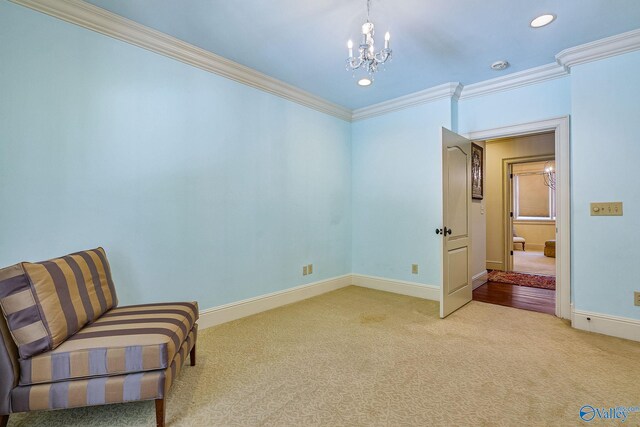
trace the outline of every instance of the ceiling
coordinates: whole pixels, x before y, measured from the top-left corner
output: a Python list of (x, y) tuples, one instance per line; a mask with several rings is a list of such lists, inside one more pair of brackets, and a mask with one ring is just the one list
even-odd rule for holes
[[(564, 49), (635, 29), (640, 28), (640, 0), (371, 0), (371, 20), (376, 26), (376, 47), (382, 46), (384, 33), (390, 30), (393, 60), (385, 66), (387, 70), (378, 72), (373, 86), (360, 88), (350, 72), (345, 70), (348, 39), (358, 40), (360, 27), (366, 18), (366, 0), (237, 0), (87, 0), (93, 4), (259, 71), (350, 109), (356, 109), (449, 82), (459, 82), (466, 85), (553, 62), (557, 53)], [(558, 19), (547, 27), (532, 29), (528, 22), (542, 13), (555, 13)], [(490, 64), (504, 58), (512, 65), (504, 71), (490, 70)]]

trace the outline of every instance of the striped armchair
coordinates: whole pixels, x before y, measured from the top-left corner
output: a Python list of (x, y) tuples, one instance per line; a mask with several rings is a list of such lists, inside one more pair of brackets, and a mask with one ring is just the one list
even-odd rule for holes
[(198, 309), (197, 302), (164, 303), (117, 307), (117, 298), (105, 252), (102, 247), (39, 263), (21, 263), (0, 270), (0, 334), (0, 427), (6, 427), (10, 413), (68, 408), (155, 399), (157, 426), (163, 426), (165, 421), (165, 396), (189, 354), (191, 366), (196, 364), (196, 349)]

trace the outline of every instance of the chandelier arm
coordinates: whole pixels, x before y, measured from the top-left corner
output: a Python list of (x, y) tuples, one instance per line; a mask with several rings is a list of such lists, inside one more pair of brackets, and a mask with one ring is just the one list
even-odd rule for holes
[(376, 63), (385, 63), (391, 56), (391, 50), (387, 49), (385, 49), (375, 54), (375, 59)]
[(545, 185), (554, 190), (555, 190), (556, 186), (556, 173), (553, 169), (553, 167), (550, 162), (546, 162), (544, 166), (543, 177)]
[(362, 58), (354, 57), (347, 59), (347, 66), (354, 70), (360, 68), (364, 62)]

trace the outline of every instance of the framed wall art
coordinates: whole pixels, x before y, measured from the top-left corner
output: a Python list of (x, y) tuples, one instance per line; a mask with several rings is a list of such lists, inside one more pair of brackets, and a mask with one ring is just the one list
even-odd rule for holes
[(471, 154), (472, 189), (472, 198), (482, 200), (483, 198), (483, 147), (472, 143)]

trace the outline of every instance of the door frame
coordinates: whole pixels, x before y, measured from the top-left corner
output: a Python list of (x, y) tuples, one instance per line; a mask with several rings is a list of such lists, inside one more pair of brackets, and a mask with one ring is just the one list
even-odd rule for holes
[(553, 131), (555, 138), (556, 176), (557, 187), (556, 192), (557, 211), (556, 224), (556, 302), (555, 313), (559, 318), (571, 319), (571, 238), (570, 209), (571, 205), (570, 168), (570, 115), (550, 119), (471, 132), (462, 135), (471, 140), (483, 140), (522, 136)]
[(513, 249), (512, 229), (515, 218), (509, 214), (513, 211), (514, 199), (513, 181), (511, 176), (513, 165), (525, 163), (551, 160), (555, 160), (555, 154), (553, 155), (540, 155), (503, 159), (502, 169), (503, 191), (503, 211), (504, 245), (504, 252), (503, 256), (505, 261), (504, 265), (505, 271), (513, 271), (513, 257), (512, 253)]

